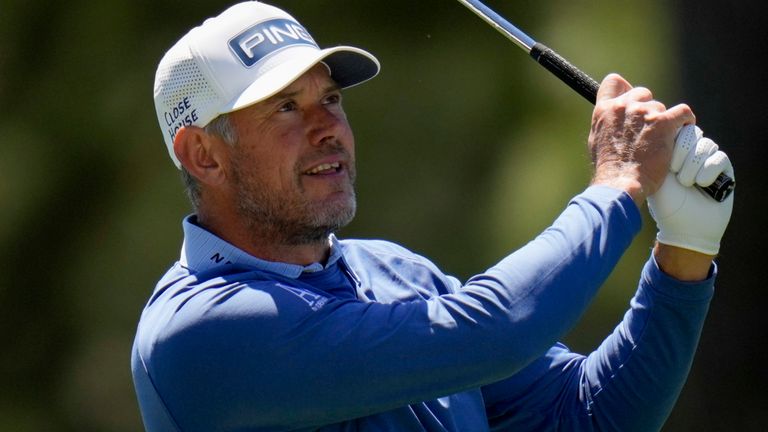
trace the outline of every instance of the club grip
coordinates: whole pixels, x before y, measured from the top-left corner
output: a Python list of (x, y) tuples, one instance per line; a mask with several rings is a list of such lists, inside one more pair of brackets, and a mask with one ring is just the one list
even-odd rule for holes
[(735, 180), (722, 172), (711, 185), (704, 187), (696, 185), (697, 188), (719, 202), (723, 202), (733, 191), (735, 187)]
[[(543, 44), (537, 42), (532, 47), (530, 53), (531, 57), (566, 84), (594, 105), (596, 102), (596, 97), (599, 85), (595, 80), (585, 73), (577, 68), (553, 50)], [(723, 173), (721, 173), (712, 185), (705, 187), (695, 186), (700, 190), (719, 202), (724, 201), (733, 191), (735, 187), (735, 180)]]
[(538, 42), (532, 46), (530, 53), (531, 57), (553, 74), (594, 105), (596, 102), (596, 96), (600, 84), (588, 75), (577, 68), (550, 48)]

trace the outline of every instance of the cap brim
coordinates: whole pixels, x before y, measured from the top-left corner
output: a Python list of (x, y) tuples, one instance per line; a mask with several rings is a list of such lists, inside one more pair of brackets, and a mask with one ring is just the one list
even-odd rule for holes
[(228, 104), (222, 107), (221, 114), (244, 108), (264, 100), (280, 92), (314, 66), (321, 62), (326, 64), (330, 70), (332, 79), (342, 88), (348, 88), (366, 81), (376, 76), (381, 68), (377, 59), (371, 54), (361, 49), (347, 46), (339, 46), (322, 50), (314, 49), (295, 48), (296, 52), (291, 52), (291, 59), (281, 63), (261, 76)]

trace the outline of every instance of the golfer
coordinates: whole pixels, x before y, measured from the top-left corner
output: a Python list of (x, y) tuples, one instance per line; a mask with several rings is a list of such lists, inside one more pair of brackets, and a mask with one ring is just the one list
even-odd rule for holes
[[(195, 212), (183, 219), (184, 240), (179, 259), (159, 281), (140, 318), (132, 354), (132, 372), (144, 423), (148, 431), (659, 431), (686, 381), (717, 276), (713, 259), (731, 213), (733, 196), (720, 204), (698, 191), (693, 184), (708, 185), (723, 171), (734, 176), (728, 157), (694, 127), (695, 117), (687, 105), (663, 106), (647, 89), (635, 88), (617, 74), (608, 75), (600, 85), (589, 138), (595, 176), (550, 226), (528, 244), (463, 283), (408, 249), (384, 240), (339, 239), (333, 234), (355, 215), (355, 141), (342, 105), (342, 90), (373, 78), (380, 64), (370, 53), (351, 47), (319, 48), (306, 28), (283, 10), (256, 1), (237, 4), (186, 33), (161, 59), (155, 80), (155, 103), (160, 127), (172, 160), (181, 171)], [(624, 318), (595, 351), (582, 356), (557, 341), (574, 325), (641, 227), (641, 209), (647, 202), (660, 230)]]

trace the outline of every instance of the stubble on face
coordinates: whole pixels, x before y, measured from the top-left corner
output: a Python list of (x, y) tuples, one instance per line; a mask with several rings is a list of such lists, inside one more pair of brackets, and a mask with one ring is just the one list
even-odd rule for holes
[(293, 246), (315, 244), (327, 241), (328, 236), (348, 224), (354, 217), (356, 210), (356, 198), (354, 188), (356, 174), (354, 160), (350, 155), (346, 169), (348, 181), (338, 187), (334, 198), (321, 201), (314, 201), (307, 197), (302, 180), (304, 175), (299, 169), (304, 161), (320, 157), (347, 153), (339, 142), (327, 144), (315, 153), (302, 158), (297, 162), (294, 171), (292, 187), (288, 190), (276, 190), (258, 175), (259, 167), (248, 162), (236, 144), (234, 150), (235, 154), (232, 167), (232, 182), (237, 194), (237, 209), (239, 214), (246, 223), (255, 241), (268, 240), (282, 245)]

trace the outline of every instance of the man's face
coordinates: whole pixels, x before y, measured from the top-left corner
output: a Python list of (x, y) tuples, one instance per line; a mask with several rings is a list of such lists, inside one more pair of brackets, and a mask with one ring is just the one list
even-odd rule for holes
[(324, 65), (318, 64), (274, 97), (230, 114), (231, 121), (238, 134), (238, 141), (232, 149), (231, 167), (229, 178), (236, 196), (238, 212), (253, 231), (290, 245), (306, 244), (325, 240), (330, 233), (347, 224), (354, 216), (356, 205), (353, 185), (355, 177), (354, 150), (354, 138), (341, 105), (341, 93)]

